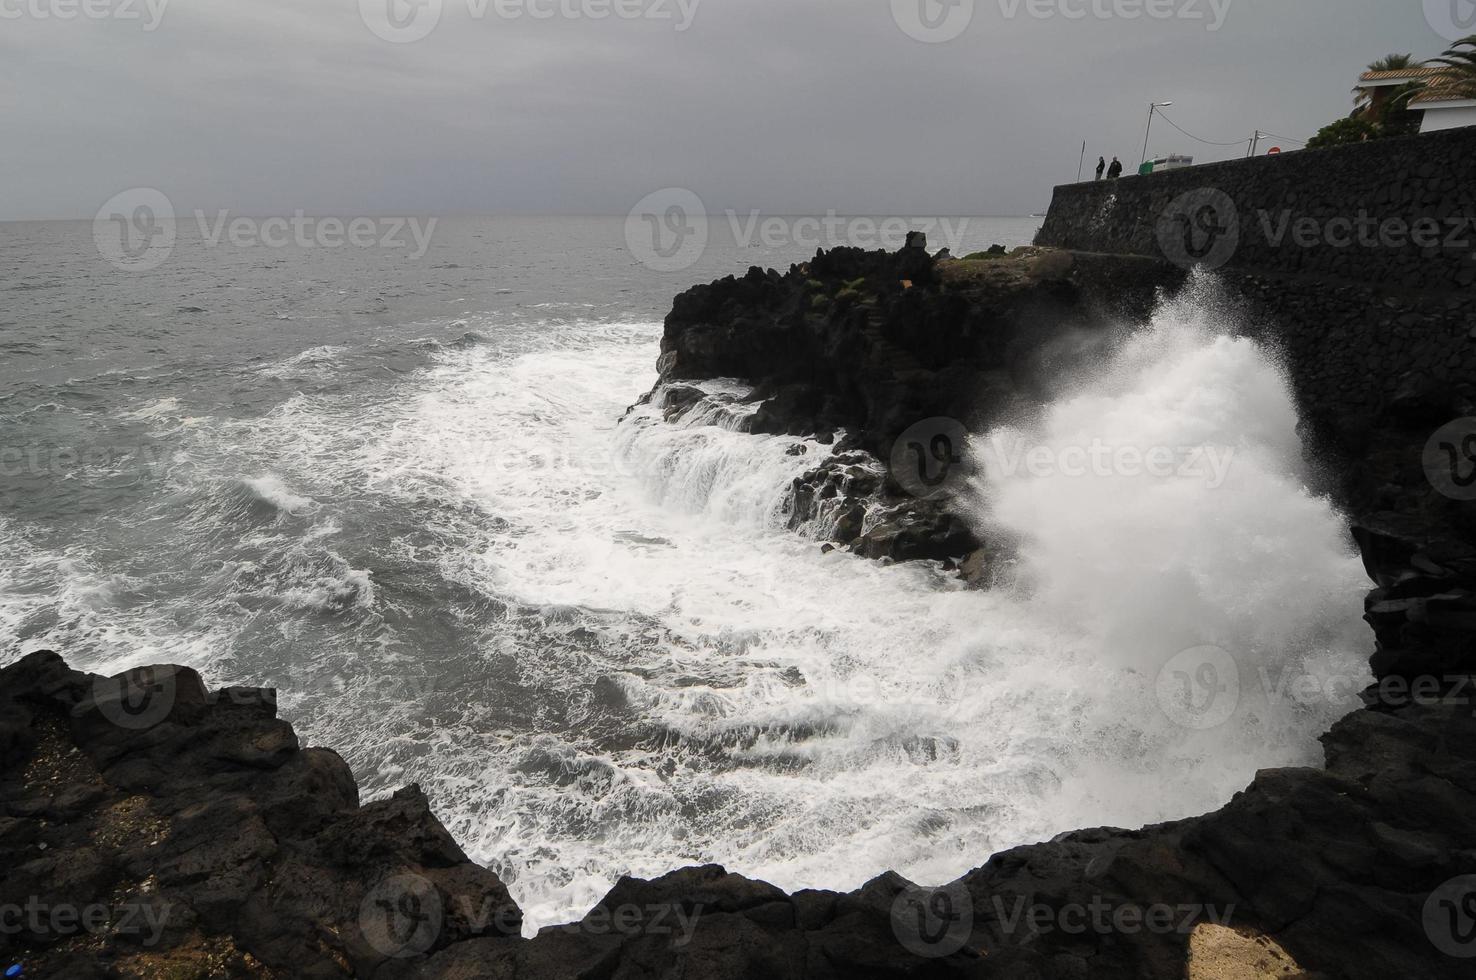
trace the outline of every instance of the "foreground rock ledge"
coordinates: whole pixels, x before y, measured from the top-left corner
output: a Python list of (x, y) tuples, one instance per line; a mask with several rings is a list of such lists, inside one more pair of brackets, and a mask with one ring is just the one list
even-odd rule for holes
[(363, 977), (634, 978), (937, 977), (1140, 978), (1295, 976), (1350, 978), (1470, 977), (1476, 945), (1468, 915), (1476, 874), (1476, 721), (1467, 698), (1352, 714), (1325, 736), (1327, 769), (1267, 770), (1216, 814), (1135, 831), (1095, 829), (1002, 853), (949, 888), (921, 891), (890, 872), (849, 894), (805, 890), (793, 895), (714, 867), (681, 869), (655, 881), (622, 879), (583, 922), (519, 939), (520, 914), (497, 876), (467, 860), (414, 786), (362, 807), (348, 766), (331, 750), (301, 748), (291, 726), (276, 718), (273, 691), (238, 688), (209, 692), (191, 669), (150, 667), (109, 679), (70, 670), (56, 653), (37, 652), (0, 671), (0, 859), (0, 950), (29, 977)]

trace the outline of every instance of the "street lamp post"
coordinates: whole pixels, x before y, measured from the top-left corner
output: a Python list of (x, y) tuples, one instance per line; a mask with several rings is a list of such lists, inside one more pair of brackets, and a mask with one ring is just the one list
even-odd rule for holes
[(1147, 128), (1145, 135), (1143, 154), (1141, 163), (1146, 163), (1148, 146), (1151, 133), (1151, 127), (1154, 115), (1157, 109), (1174, 106), (1173, 101), (1159, 103), (1150, 103), (1150, 108), (1148, 116)]

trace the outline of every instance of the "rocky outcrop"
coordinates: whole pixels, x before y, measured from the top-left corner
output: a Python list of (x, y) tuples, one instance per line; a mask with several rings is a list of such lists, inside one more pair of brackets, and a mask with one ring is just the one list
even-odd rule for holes
[[(791, 526), (876, 559), (961, 561), (984, 546), (969, 527), (946, 504), (971, 474), (958, 442), (964, 429), (1025, 410), (1045, 397), (1049, 385), (1091, 352), (1082, 336), (1108, 337), (1113, 320), (1071, 280), (1071, 255), (1031, 248), (974, 261), (937, 261), (918, 246), (892, 253), (843, 248), (822, 252), (785, 273), (760, 269), (693, 288), (677, 297), (666, 322), (657, 386), (646, 400), (660, 399), (669, 420), (714, 409), (691, 383), (726, 378), (747, 384), (749, 412), (738, 427), (753, 433), (815, 437), (835, 452), (795, 482), (787, 508)], [(1147, 309), (1159, 284), (1145, 277), (1131, 289), (1121, 288), (1116, 303)]]
[(988, 978), (1182, 978), (1195, 945), (1201, 965), (1242, 955), (1285, 968), (1275, 975), (1379, 980), (1468, 976), (1476, 941), (1476, 848), (1476, 721), (1468, 691), (1356, 712), (1325, 736), (1327, 768), (1268, 771), (1216, 814), (1139, 830), (1092, 829), (997, 855), (951, 886), (922, 890), (889, 872), (852, 893), (782, 890), (711, 867), (682, 869), (652, 881), (622, 879), (582, 921), (519, 939), (520, 914), (494, 874), (467, 861), (414, 787), (361, 808), (348, 768), (332, 751), (300, 748), (291, 727), (275, 718), (271, 692), (238, 688), (209, 693), (188, 669), (154, 667), (109, 680), (72, 671), (53, 653), (36, 653), (0, 672), (0, 861), (0, 953), (28, 977), (743, 978), (967, 977)]
[[(110, 680), (70, 670), (54, 653), (36, 653), (0, 671), (0, 953), (31, 977), (405, 976), (412, 964), (401, 955), (407, 947), (429, 952), (474, 935), (517, 935), (522, 916), (495, 874), (468, 861), (414, 786), (361, 808), (352, 772), (338, 755), (326, 749), (302, 749), (290, 725), (276, 718), (274, 691), (239, 688), (208, 692), (195, 672), (179, 667), (144, 668)], [(434, 931), (415, 932), (416, 916), (440, 900), (444, 910)]]

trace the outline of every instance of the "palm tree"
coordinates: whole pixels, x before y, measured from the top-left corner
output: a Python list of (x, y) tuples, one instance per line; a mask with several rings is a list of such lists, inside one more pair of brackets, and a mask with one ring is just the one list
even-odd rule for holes
[[(1366, 69), (1371, 72), (1378, 72), (1411, 69), (1422, 66), (1414, 58), (1412, 54), (1391, 54), (1372, 62)], [(1370, 89), (1356, 86), (1352, 91), (1355, 96), (1355, 104), (1361, 109), (1369, 104), (1372, 98)]]
[(1445, 68), (1441, 77), (1433, 84), (1444, 94), (1448, 93), (1451, 98), (1476, 98), (1476, 34), (1460, 40), (1440, 57), (1432, 60), (1427, 64)]

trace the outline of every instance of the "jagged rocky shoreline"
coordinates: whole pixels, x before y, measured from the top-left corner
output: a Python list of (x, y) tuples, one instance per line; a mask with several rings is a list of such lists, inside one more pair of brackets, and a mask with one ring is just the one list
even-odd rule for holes
[[(1476, 724), (1468, 699), (1356, 712), (1324, 737), (1328, 768), (1267, 771), (1218, 813), (1137, 831), (1092, 830), (1005, 852), (945, 890), (919, 890), (890, 873), (851, 893), (784, 892), (714, 867), (682, 869), (655, 881), (622, 880), (582, 922), (519, 939), (519, 912), (494, 874), (467, 861), (414, 787), (361, 808), (347, 765), (328, 749), (304, 749), (275, 713), (272, 693), (240, 688), (209, 693), (188, 669), (143, 669), (124, 683), (71, 671), (55, 654), (36, 653), (0, 673), (4, 707), (0, 837), (7, 868), (0, 900), (7, 913), (3, 953), (33, 977), (887, 977), (1463, 977), (1471, 962), (1443, 954), (1432, 942), (1446, 926), (1430, 896), (1476, 868), (1470, 826), (1476, 799)], [(127, 700), (140, 688), (172, 694), (168, 713), (139, 728)], [(1262, 964), (1268, 972), (1232, 972), (1234, 964)], [(1198, 972), (1186, 973), (1192, 944)]]
[[(917, 977), (1122, 978), (1239, 977), (1470, 977), (1476, 942), (1476, 690), (1476, 557), (1469, 506), (1434, 491), (1420, 460), (1431, 430), (1470, 410), (1453, 388), (1374, 376), (1357, 420), (1323, 407), (1304, 413), (1325, 440), (1324, 473), (1349, 510), (1373, 585), (1367, 605), (1376, 688), (1323, 738), (1326, 767), (1266, 771), (1217, 813), (1134, 831), (1095, 828), (996, 855), (946, 889), (917, 889), (890, 873), (851, 893), (785, 892), (713, 867), (680, 870), (655, 881), (622, 880), (583, 921), (520, 939), (521, 916), (496, 875), (468, 861), (415, 787), (362, 807), (349, 769), (332, 750), (304, 748), (276, 712), (273, 692), (240, 688), (210, 692), (192, 670), (161, 666), (106, 679), (72, 671), (56, 653), (36, 653), (0, 671), (0, 953), (29, 977)], [(833, 443), (836, 452), (794, 487), (790, 519), (820, 537), (874, 558), (950, 560), (981, 579), (1008, 554), (1008, 542), (978, 541), (941, 498), (909, 491), (891, 464), (896, 442), (922, 419), (953, 418), (972, 428), (1045, 400), (1050, 379), (1069, 376), (1084, 336), (1112, 343), (1112, 323), (1140, 316), (1185, 274), (1166, 263), (1039, 250), (972, 262), (939, 262), (916, 247), (892, 254), (836, 249), (784, 274), (757, 270), (683, 293), (668, 320), (655, 399), (673, 421), (703, 405), (715, 423)], [(733, 378), (752, 389), (726, 414), (706, 382)], [(1252, 304), (1274, 296), (1274, 280), (1249, 276), (1229, 283)], [(1314, 367), (1294, 341), (1286, 344), (1301, 394)]]

